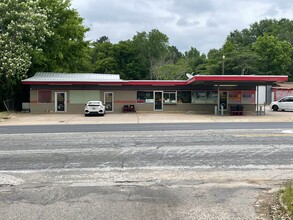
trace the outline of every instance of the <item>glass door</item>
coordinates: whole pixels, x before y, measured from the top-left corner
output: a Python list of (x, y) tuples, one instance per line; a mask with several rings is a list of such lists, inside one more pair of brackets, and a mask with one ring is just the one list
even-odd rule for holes
[(67, 110), (67, 93), (65, 92), (55, 92), (55, 112), (66, 112)]
[(220, 91), (219, 102), (219, 111), (221, 108), (221, 106), (223, 106), (223, 110), (225, 111), (227, 110), (228, 98), (228, 92), (224, 91)]
[(104, 95), (105, 108), (107, 112), (113, 112), (114, 108), (114, 104), (113, 103), (114, 99), (113, 96), (113, 92), (105, 92)]
[(161, 91), (154, 91), (154, 99), (155, 97), (154, 104), (154, 111), (162, 111), (163, 109), (163, 92)]

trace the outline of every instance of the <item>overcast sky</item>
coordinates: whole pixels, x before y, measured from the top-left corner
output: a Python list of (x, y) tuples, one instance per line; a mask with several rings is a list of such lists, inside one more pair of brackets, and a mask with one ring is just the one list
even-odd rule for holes
[(72, 7), (78, 10), (81, 17), (85, 19), (84, 24), (92, 30), (87, 33), (87, 39), (92, 40), (98, 39), (102, 36), (108, 36), (112, 43), (117, 43), (122, 40), (126, 40), (131, 39), (137, 32), (150, 31), (153, 29), (157, 29), (168, 36), (170, 45), (176, 46), (180, 51), (184, 52), (193, 47), (197, 48), (201, 53), (207, 53), (211, 48), (219, 49), (223, 44), (228, 34), (236, 29), (240, 31), (245, 28), (249, 28), (249, 25), (260, 20), (274, 18), (278, 19), (285, 18), (292, 20), (293, 14), (293, 2), (290, 0), (72, 0)]

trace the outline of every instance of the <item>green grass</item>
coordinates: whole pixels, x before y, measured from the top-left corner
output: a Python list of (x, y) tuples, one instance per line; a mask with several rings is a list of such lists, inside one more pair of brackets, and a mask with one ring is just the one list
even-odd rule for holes
[(282, 196), (281, 198), (284, 204), (287, 208), (289, 213), (288, 213), (292, 218), (293, 216), (293, 182), (289, 182), (291, 183), (286, 184), (285, 189), (283, 191)]

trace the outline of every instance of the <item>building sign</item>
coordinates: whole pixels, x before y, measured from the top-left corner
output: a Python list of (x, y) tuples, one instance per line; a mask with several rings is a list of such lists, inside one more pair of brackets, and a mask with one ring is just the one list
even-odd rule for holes
[(242, 99), (241, 91), (229, 91), (229, 104), (241, 104), (241, 97)]
[(255, 91), (242, 91), (242, 104), (255, 104)]
[(218, 100), (218, 96), (217, 91), (193, 91), (191, 92), (192, 104), (217, 104)]

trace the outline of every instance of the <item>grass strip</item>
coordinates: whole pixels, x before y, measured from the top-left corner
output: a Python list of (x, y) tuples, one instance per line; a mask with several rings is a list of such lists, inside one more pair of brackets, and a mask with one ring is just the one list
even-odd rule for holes
[(282, 193), (281, 200), (282, 198), (282, 201), (286, 208), (288, 213), (292, 218), (293, 216), (293, 182), (288, 182), (290, 183), (287, 183)]

